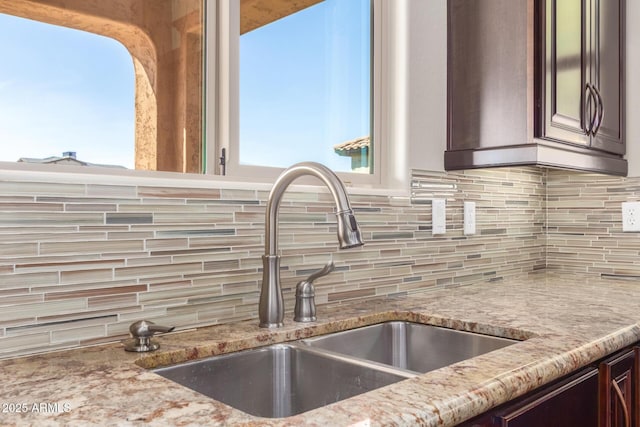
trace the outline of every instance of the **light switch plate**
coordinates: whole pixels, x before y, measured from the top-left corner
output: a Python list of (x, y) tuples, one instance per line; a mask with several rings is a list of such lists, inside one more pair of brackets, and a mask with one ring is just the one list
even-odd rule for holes
[(446, 233), (446, 199), (432, 199), (432, 235), (441, 235)]
[(476, 202), (466, 201), (464, 203), (464, 225), (463, 227), (464, 231), (464, 235), (472, 235), (476, 234)]
[(623, 232), (640, 232), (640, 202), (622, 202), (622, 226)]

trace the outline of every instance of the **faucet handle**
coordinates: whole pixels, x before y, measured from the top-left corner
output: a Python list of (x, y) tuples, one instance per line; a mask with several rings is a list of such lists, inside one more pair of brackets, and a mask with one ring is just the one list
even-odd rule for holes
[(303, 282), (307, 282), (311, 283), (317, 279), (321, 277), (325, 276), (332, 272), (335, 268), (335, 264), (331, 261), (330, 261), (322, 268), (316, 271), (309, 275), (309, 277)]
[(296, 287), (294, 315), (294, 321), (299, 322), (311, 322), (316, 321), (315, 292), (313, 281), (323, 276), (327, 275), (335, 269), (335, 264), (331, 261), (319, 270), (313, 273), (305, 280), (299, 282)]
[(154, 322), (143, 320), (132, 323), (130, 326), (129, 330), (134, 340), (125, 345), (125, 350), (132, 352), (147, 352), (156, 350), (161, 346), (156, 342), (151, 341), (151, 337), (156, 333), (165, 333), (173, 331), (176, 327), (169, 327), (157, 325)]

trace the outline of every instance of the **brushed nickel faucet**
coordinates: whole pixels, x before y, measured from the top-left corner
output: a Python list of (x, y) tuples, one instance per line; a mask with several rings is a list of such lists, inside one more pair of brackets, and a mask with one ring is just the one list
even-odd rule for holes
[(294, 180), (305, 175), (310, 175), (319, 178), (331, 192), (336, 205), (337, 227), (337, 235), (340, 249), (360, 246), (364, 244), (344, 186), (336, 174), (326, 167), (318, 163), (312, 162), (302, 162), (293, 165), (284, 171), (277, 179), (272, 188), (267, 201), (265, 221), (265, 253), (262, 257), (263, 263), (263, 276), (259, 304), (259, 326), (265, 328), (283, 327), (284, 309), (284, 303), (280, 281), (280, 257), (277, 253), (278, 213), (282, 197), (285, 191)]

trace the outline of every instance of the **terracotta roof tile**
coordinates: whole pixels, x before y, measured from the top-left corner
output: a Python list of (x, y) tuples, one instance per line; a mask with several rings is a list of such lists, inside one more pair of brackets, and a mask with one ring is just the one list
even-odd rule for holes
[(359, 150), (366, 147), (369, 147), (370, 143), (370, 135), (362, 137), (347, 141), (333, 146), (334, 151), (338, 152), (341, 151), (346, 151)]

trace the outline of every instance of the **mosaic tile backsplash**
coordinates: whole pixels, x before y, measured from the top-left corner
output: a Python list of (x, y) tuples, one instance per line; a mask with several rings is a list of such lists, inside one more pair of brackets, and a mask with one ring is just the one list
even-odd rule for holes
[[(146, 319), (183, 329), (257, 317), (263, 238), (266, 191), (90, 184), (62, 184), (4, 180), (0, 185), (0, 358), (117, 340), (127, 337), (130, 322)], [(511, 168), (447, 173), (414, 172), (411, 197), (351, 195), (351, 200), (366, 243), (365, 247), (338, 251), (332, 200), (328, 192), (288, 191), (281, 206), (279, 240), (282, 257), (282, 280), (288, 317), (292, 314), (295, 283), (330, 260), (336, 262), (336, 272), (315, 282), (319, 317), (322, 304), (463, 285), (482, 279), (495, 279), (545, 268), (545, 170), (532, 168)], [(607, 201), (595, 199), (623, 195), (603, 187), (600, 193), (590, 186), (561, 190), (565, 177), (552, 173), (551, 208), (556, 211), (548, 228), (554, 234), (553, 267), (579, 256), (558, 246), (587, 248), (592, 264), (571, 263), (576, 270), (605, 271), (621, 269), (633, 252), (617, 245), (606, 224), (612, 220)], [(431, 198), (435, 197), (447, 200), (447, 234), (431, 236)], [(464, 200), (477, 202), (477, 235), (463, 236), (462, 228)], [(598, 250), (586, 236), (584, 228), (596, 224), (599, 243), (611, 246), (608, 258), (598, 258)], [(576, 197), (576, 207), (552, 200), (568, 192)], [(560, 219), (561, 215), (579, 213), (581, 220)], [(602, 214), (587, 213), (595, 204), (603, 210)]]
[(622, 178), (596, 174), (588, 174), (549, 169), (547, 173), (547, 265), (549, 269), (590, 273), (606, 276), (624, 277), (636, 279), (640, 278), (640, 233), (622, 232), (621, 203), (629, 201), (640, 201), (640, 178)]

